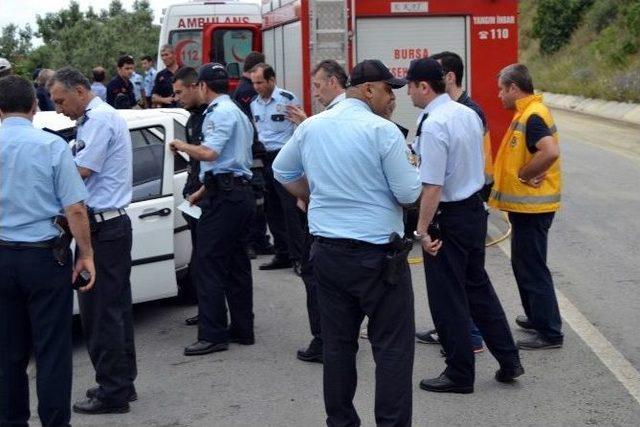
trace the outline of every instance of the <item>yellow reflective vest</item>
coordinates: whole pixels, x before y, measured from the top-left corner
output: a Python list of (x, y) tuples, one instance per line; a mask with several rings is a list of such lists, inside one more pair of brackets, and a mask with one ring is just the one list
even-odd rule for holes
[(519, 181), (518, 176), (520, 169), (530, 161), (533, 156), (526, 147), (526, 123), (531, 115), (538, 115), (550, 129), (554, 138), (558, 140), (557, 128), (548, 109), (542, 102), (542, 95), (532, 95), (516, 101), (516, 111), (511, 124), (502, 141), (497, 154), (494, 166), (494, 183), (489, 202), (490, 206), (495, 207), (503, 211), (525, 213), (544, 213), (557, 211), (560, 207), (561, 189), (561, 182), (560, 159), (556, 160), (549, 169), (545, 178), (539, 188), (535, 188)]
[(485, 185), (493, 184), (494, 179), (493, 177), (494, 173), (494, 169), (492, 152), (490, 132), (486, 128), (483, 141), (483, 147), (485, 163), (484, 174), (485, 172)]

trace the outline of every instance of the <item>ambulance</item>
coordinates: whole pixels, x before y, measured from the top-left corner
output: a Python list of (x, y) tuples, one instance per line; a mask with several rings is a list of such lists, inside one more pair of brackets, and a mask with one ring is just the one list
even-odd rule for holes
[[(518, 42), (518, 0), (439, 0), (417, 1), (365, 0), (264, 0), (262, 9), (263, 19), (263, 49), (268, 63), (274, 66), (279, 86), (293, 92), (301, 98), (308, 114), (322, 109), (313, 102), (311, 95), (311, 71), (314, 65), (325, 59), (337, 59), (348, 71), (358, 62), (365, 59), (381, 59), (397, 77), (405, 77), (410, 61), (446, 50), (459, 54), (465, 63), (465, 77), (463, 84), (474, 100), (482, 106), (487, 116), (495, 153), (500, 138), (510, 122), (511, 114), (503, 109), (497, 95), (496, 74), (506, 65), (517, 62)], [(405, 89), (396, 90), (397, 107), (393, 120), (415, 132), (418, 109), (413, 107)]]
[(232, 79), (231, 85), (234, 86), (240, 76), (245, 57), (253, 50), (261, 50), (261, 9), (259, 1), (230, 1), (195, 1), (171, 5), (164, 9), (161, 19), (161, 29), (158, 54), (158, 70), (165, 68), (159, 56), (161, 47), (166, 44), (173, 45), (179, 66), (190, 66), (196, 68), (206, 62), (219, 62), (226, 66)]

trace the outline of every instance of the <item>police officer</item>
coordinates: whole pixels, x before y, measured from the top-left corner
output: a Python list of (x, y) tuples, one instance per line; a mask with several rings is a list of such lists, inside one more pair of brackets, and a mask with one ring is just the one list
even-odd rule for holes
[[(33, 347), (37, 371), (38, 415), (43, 426), (69, 426), (72, 379), (72, 319), (73, 299), (71, 283), (85, 270), (90, 276), (88, 283), (79, 290), (85, 292), (92, 288), (95, 277), (95, 270), (86, 210), (83, 201), (88, 197), (66, 142), (58, 136), (34, 128), (32, 122), (36, 109), (35, 93), (31, 83), (17, 76), (8, 76), (0, 79), (0, 176), (0, 325), (0, 425), (27, 425), (30, 413), (27, 367)], [(60, 232), (52, 221), (63, 208), (77, 245), (76, 262), (72, 272), (71, 254), (67, 244), (57, 248), (59, 253), (55, 256), (52, 247)]]
[[(224, 66), (214, 63), (201, 66), (198, 80), (204, 99), (208, 104), (203, 125), (203, 141), (201, 145), (192, 145), (178, 141), (171, 142), (171, 150), (184, 152), (192, 157), (201, 161), (200, 179), (204, 184), (191, 198), (192, 202), (199, 202), (203, 212), (198, 224), (197, 250), (199, 321), (198, 340), (183, 351), (186, 356), (200, 355), (227, 350), (229, 342), (247, 345), (254, 344), (254, 319), (252, 305), (252, 279), (250, 262), (240, 237), (246, 234), (254, 212), (254, 199), (249, 183), (251, 176), (251, 146), (253, 139), (253, 128), (250, 121), (227, 94), (229, 85), (228, 75)], [(230, 312), (231, 324), (227, 318), (227, 304)]]
[(131, 79), (135, 69), (135, 63), (133, 57), (129, 55), (124, 55), (119, 58), (117, 64), (117, 74), (108, 84), (106, 88), (106, 100), (108, 104), (117, 109), (129, 109), (134, 107), (136, 103), (135, 89)]
[(511, 248), (512, 265), (525, 315), (518, 315), (515, 322), (522, 328), (534, 332), (528, 339), (518, 340), (519, 349), (528, 350), (558, 348), (563, 346), (562, 322), (554, 289), (553, 280), (546, 261), (547, 255), (548, 233), (556, 211), (560, 208), (561, 182), (560, 154), (557, 130), (549, 109), (543, 104), (541, 96), (535, 95), (531, 76), (526, 66), (521, 64), (511, 64), (499, 73), (499, 95), (505, 108), (514, 110), (514, 118), (502, 141), (496, 160), (496, 179), (490, 201), (491, 205), (508, 213), (512, 225)]
[[(445, 86), (445, 90), (452, 100), (456, 101), (470, 108), (478, 115), (482, 122), (484, 131), (483, 148), (485, 171), (485, 183), (483, 188), (480, 193), (483, 201), (487, 201), (493, 182), (493, 168), (491, 148), (491, 141), (485, 114), (482, 109), (469, 95), (462, 87), (462, 81), (464, 74), (464, 65), (460, 56), (452, 52), (446, 51), (432, 55), (431, 58), (437, 60), (443, 67)], [(429, 344), (438, 344), (439, 341), (436, 329), (431, 330), (416, 332), (417, 341)], [(471, 320), (471, 325), (472, 343), (475, 354), (483, 351), (483, 340), (479, 330)]]
[(153, 106), (158, 107), (177, 107), (178, 105), (173, 92), (173, 78), (178, 69), (180, 68), (175, 56), (173, 46), (166, 44), (161, 47), (160, 56), (165, 66), (165, 68), (156, 74), (151, 97)]
[[(348, 78), (342, 66), (334, 60), (323, 60), (315, 66), (312, 72), (312, 96), (326, 109), (330, 109), (345, 98), (345, 87)], [(306, 113), (300, 106), (294, 105), (288, 105), (287, 110), (289, 118), (297, 125), (303, 122), (307, 117)]]
[[(178, 70), (175, 76), (173, 85), (175, 96), (181, 106), (191, 113), (186, 125), (186, 143), (194, 145), (200, 145), (202, 141), (202, 125), (205, 117), (204, 113), (208, 106), (204, 100), (198, 85), (198, 73), (193, 67), (185, 67)], [(189, 272), (191, 282), (189, 288), (181, 290), (187, 295), (197, 299), (197, 242), (197, 226), (198, 220), (189, 215), (183, 214), (191, 232), (192, 250)], [(183, 199), (195, 202), (191, 198), (200, 188), (202, 184), (199, 178), (200, 172), (200, 161), (190, 156), (187, 179), (183, 191)], [(198, 323), (198, 314), (185, 320), (186, 325), (194, 325)]]
[[(381, 117), (395, 98), (392, 89), (402, 87), (406, 82), (395, 78), (379, 60), (365, 60), (354, 67), (345, 99), (329, 110), (313, 116), (300, 125), (289, 142), (283, 147), (273, 166), (276, 177), (296, 197), (309, 201), (309, 229), (316, 239), (310, 252), (317, 282), (324, 348), (324, 397), (328, 426), (355, 426), (361, 423), (352, 402), (357, 383), (356, 362), (357, 343), (360, 326), (365, 314), (369, 317), (368, 331), (376, 364), (375, 418), (378, 425), (410, 426), (412, 409), (412, 377), (414, 346), (414, 314), (412, 285), (406, 255), (392, 255), (389, 243), (392, 233), (402, 234), (402, 204), (414, 203), (420, 193), (420, 184), (416, 169), (409, 164), (406, 144), (400, 131), (393, 123)], [(393, 259), (393, 275), (388, 277), (385, 260), (390, 255)]]
[(115, 110), (90, 91), (89, 81), (77, 70), (71, 67), (63, 67), (53, 76), (50, 90), (58, 111), (77, 121), (77, 134), (75, 148), (75, 162), (87, 188), (92, 243), (94, 248), (97, 276), (96, 287), (90, 292), (80, 295), (78, 301), (90, 358), (95, 369), (98, 386), (87, 390), (87, 398), (73, 405), (74, 412), (92, 414), (129, 412), (129, 402), (137, 399), (134, 383), (137, 373), (132, 316), (131, 285), (130, 281), (132, 236), (130, 219), (125, 210), (132, 198), (132, 151), (130, 134), (125, 121)]
[[(256, 201), (256, 214), (252, 222), (246, 245), (250, 258), (254, 259), (259, 255), (270, 255), (274, 254), (274, 249), (267, 234), (267, 223), (264, 206), (265, 196), (264, 156), (266, 152), (263, 144), (259, 140), (255, 132), (252, 148), (253, 159), (251, 184)], [(257, 52), (250, 52), (245, 59), (243, 66), (243, 74), (237, 87), (232, 97), (251, 121), (252, 118), (250, 106), (257, 94), (251, 81), (251, 70), (257, 65), (265, 61), (265, 57), (263, 53)]]
[[(307, 297), (307, 309), (311, 331), (313, 338), (308, 347), (298, 350), (297, 359), (308, 362), (322, 362), (323, 347), (321, 333), (320, 313), (317, 298), (317, 284), (313, 271), (313, 266), (309, 259), (309, 255), (312, 243), (312, 237), (309, 232), (307, 218), (305, 213), (304, 218), (305, 239), (304, 250), (302, 261), (301, 276), (305, 285)], [(348, 77), (343, 68), (335, 60), (324, 60), (315, 66), (312, 72), (312, 94), (326, 110), (331, 109), (345, 98), (345, 89)], [(289, 116), (297, 125), (303, 122), (307, 117), (303, 109), (297, 106), (291, 105), (287, 107)]]
[(276, 86), (276, 77), (275, 72), (271, 66), (263, 63), (255, 66), (251, 74), (251, 79), (258, 96), (251, 102), (251, 109), (260, 142), (264, 144), (267, 152), (265, 156), (266, 201), (266, 213), (270, 231), (274, 238), (275, 256), (270, 262), (260, 266), (260, 270), (268, 270), (288, 268), (293, 266), (296, 273), (300, 275), (301, 261), (303, 254), (304, 231), (300, 211), (296, 204), (296, 198), (292, 196), (273, 178), (272, 163), (280, 150), (292, 135), (296, 125), (287, 117), (287, 106), (300, 104), (295, 95)]
[(151, 100), (152, 95), (156, 76), (157, 72), (154, 66), (152, 56), (146, 55), (141, 58), (141, 65), (144, 71), (143, 84), (145, 96), (146, 107), (150, 109), (152, 105)]
[(484, 267), (487, 213), (478, 193), (484, 185), (482, 144), (483, 132), (481, 120), (474, 111), (454, 101), (446, 94), (442, 67), (436, 60), (423, 58), (412, 62), (406, 75), (409, 82), (408, 92), (415, 106), (423, 108), (414, 148), (420, 155), (420, 174), (423, 187), (416, 235), (420, 238), (424, 251), (424, 262), (430, 310), (446, 356), (446, 369), (438, 378), (421, 380), (420, 387), (425, 390), (437, 392), (472, 393), (474, 381), (474, 359), (470, 331), (470, 316), (479, 328), (489, 349), (501, 366), (494, 377), (500, 382), (509, 382), (524, 373), (504, 312)]

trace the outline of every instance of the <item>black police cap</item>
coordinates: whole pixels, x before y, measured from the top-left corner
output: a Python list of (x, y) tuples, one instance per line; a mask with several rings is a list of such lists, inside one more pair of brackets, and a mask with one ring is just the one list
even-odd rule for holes
[(208, 63), (201, 66), (199, 70), (198, 77), (198, 81), (205, 81), (228, 80), (229, 76), (224, 66), (218, 63)]
[(406, 77), (406, 80), (411, 81), (434, 81), (443, 80), (444, 76), (442, 65), (436, 60), (429, 58), (422, 58), (418, 59), (415, 59), (411, 61)]
[(364, 60), (355, 66), (352, 71), (347, 84), (348, 87), (355, 86), (367, 82), (373, 82), (382, 81), (388, 83), (392, 88), (397, 89), (406, 85), (407, 81), (399, 78), (395, 78), (386, 66), (379, 60)]

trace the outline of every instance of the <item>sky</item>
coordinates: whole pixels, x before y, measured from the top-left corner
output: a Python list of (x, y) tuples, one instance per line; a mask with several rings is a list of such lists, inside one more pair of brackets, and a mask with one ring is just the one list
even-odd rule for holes
[[(0, 28), (12, 23), (22, 27), (29, 23), (33, 30), (37, 31), (36, 18), (37, 13), (43, 16), (48, 12), (55, 12), (68, 7), (70, 0), (0, 0)], [(154, 12), (155, 23), (159, 24), (159, 20), (163, 8), (170, 4), (188, 2), (188, 0), (148, 0)], [(112, 0), (77, 0), (80, 5), (81, 10), (86, 11), (91, 4), (96, 12), (102, 9), (107, 9)], [(134, 0), (120, 0), (126, 10), (131, 10)], [(260, 0), (247, 0), (250, 1), (260, 2)]]

